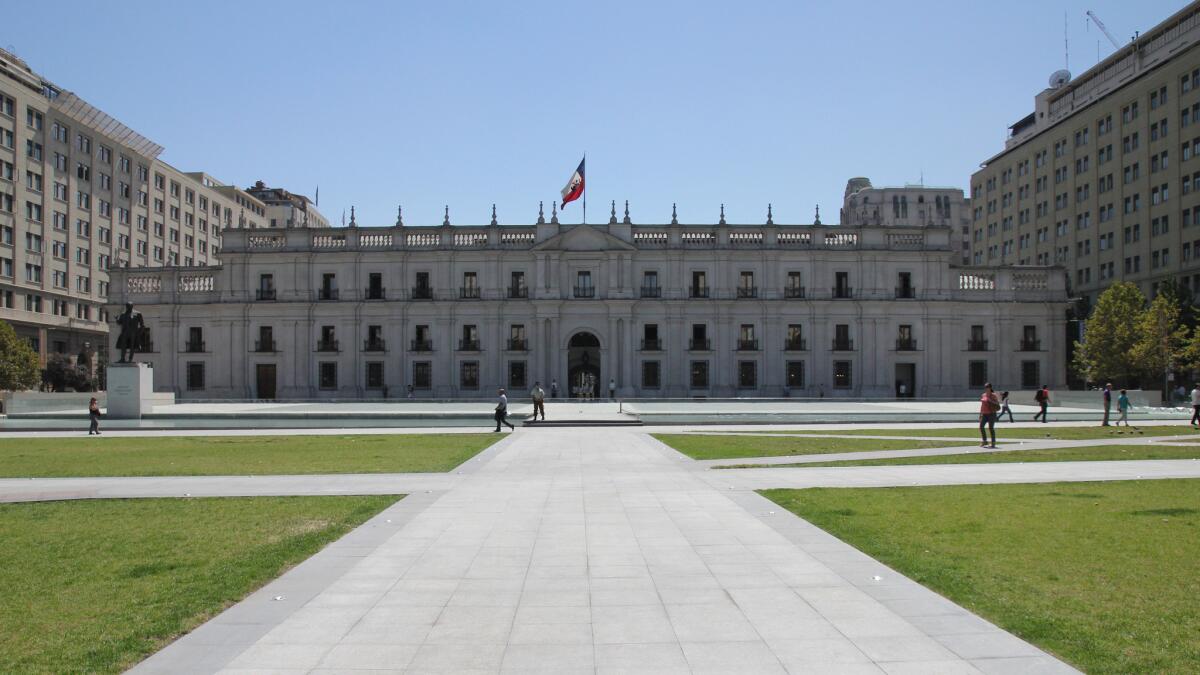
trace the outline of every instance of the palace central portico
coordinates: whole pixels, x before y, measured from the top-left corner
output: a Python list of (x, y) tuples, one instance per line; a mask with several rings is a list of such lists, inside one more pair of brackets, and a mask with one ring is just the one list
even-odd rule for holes
[(403, 398), (411, 385), (415, 397), (491, 397), (500, 385), (524, 394), (536, 382), (558, 381), (561, 396), (589, 380), (603, 396), (611, 379), (622, 397), (843, 396), (963, 396), (988, 380), (1011, 390), (1063, 383), (1065, 278), (1059, 267), (961, 267), (957, 228), (934, 219), (912, 226), (777, 225), (677, 224), (643, 225), (615, 217), (606, 224), (566, 225), (542, 217), (532, 226), (453, 226), (416, 226), (231, 230), (225, 236), (221, 267), (115, 270), (110, 303), (134, 302), (151, 331), (151, 351), (138, 357), (153, 364), (155, 389), (175, 391), (181, 399), (296, 399)]

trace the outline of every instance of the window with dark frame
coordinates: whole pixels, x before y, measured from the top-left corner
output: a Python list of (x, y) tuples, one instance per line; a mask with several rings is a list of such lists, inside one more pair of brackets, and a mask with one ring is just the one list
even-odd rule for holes
[(969, 362), (968, 366), (969, 372), (969, 386), (973, 387), (981, 387), (988, 382), (988, 365), (987, 361), (979, 360), (974, 360)]
[(460, 364), (460, 388), (473, 390), (479, 388), (479, 361), (465, 361)]
[(323, 390), (333, 390), (337, 388), (337, 362), (320, 362), (319, 367), (319, 388)]
[(188, 390), (201, 390), (205, 389), (205, 364), (201, 362), (189, 362), (187, 365), (187, 386)]
[(785, 365), (785, 386), (790, 389), (797, 389), (804, 388), (805, 384), (805, 363), (802, 361), (787, 361)]
[(527, 362), (523, 361), (510, 361), (508, 364), (508, 387), (516, 391), (521, 391), (528, 385), (527, 370)]
[(751, 389), (757, 387), (757, 361), (738, 361), (738, 387), (744, 389)]
[(1041, 386), (1040, 365), (1040, 361), (1021, 361), (1021, 380), (1023, 389), (1036, 389)]
[(708, 361), (692, 361), (690, 364), (690, 373), (689, 382), (692, 389), (708, 389)]
[(852, 361), (834, 361), (834, 380), (833, 385), (835, 389), (848, 389), (852, 387)]
[(371, 389), (381, 389), (384, 385), (384, 364), (381, 362), (366, 362), (366, 388)]
[(431, 389), (432, 385), (432, 371), (431, 362), (427, 361), (418, 361), (412, 363), (413, 371), (412, 384), (414, 389), (423, 390)]
[(659, 389), (661, 385), (661, 365), (659, 361), (642, 361), (642, 389)]

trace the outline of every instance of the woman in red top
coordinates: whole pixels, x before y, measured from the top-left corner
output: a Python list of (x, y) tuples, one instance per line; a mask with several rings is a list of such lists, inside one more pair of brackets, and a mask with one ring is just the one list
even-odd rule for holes
[[(986, 383), (980, 399), (980, 405), (979, 426), (982, 439), (981, 447), (996, 448), (995, 424), (1000, 405), (999, 401), (990, 383)], [(991, 432), (991, 443), (989, 447), (987, 434), (985, 427)]]

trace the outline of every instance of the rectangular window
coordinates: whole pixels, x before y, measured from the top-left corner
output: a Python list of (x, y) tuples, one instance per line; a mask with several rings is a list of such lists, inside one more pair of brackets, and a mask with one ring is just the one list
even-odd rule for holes
[(708, 389), (708, 361), (692, 361), (690, 364), (690, 388), (695, 389)]
[(789, 389), (800, 389), (805, 387), (805, 363), (802, 361), (788, 361), (785, 365), (785, 386)]
[(738, 387), (745, 389), (752, 389), (757, 387), (757, 361), (738, 361)]
[(653, 390), (659, 389), (661, 385), (661, 363), (658, 361), (642, 361), (642, 388)]
[(427, 390), (431, 388), (432, 378), (432, 373), (431, 362), (427, 361), (419, 361), (413, 363), (413, 373), (412, 384), (415, 389)]
[(988, 365), (987, 361), (977, 360), (969, 361), (969, 387), (976, 388), (982, 387), (988, 380)]
[(508, 387), (515, 391), (522, 391), (527, 385), (527, 365), (525, 361), (510, 361), (508, 365)]
[(479, 361), (465, 361), (460, 364), (460, 388), (471, 390), (475, 390), (479, 388)]
[(1035, 389), (1041, 387), (1040, 378), (1040, 365), (1038, 361), (1021, 361), (1021, 380), (1023, 389)]
[(833, 385), (835, 389), (848, 389), (852, 387), (852, 361), (834, 361)]
[(366, 388), (371, 389), (381, 389), (384, 385), (384, 364), (381, 362), (366, 362)]
[(333, 390), (337, 388), (337, 362), (319, 362), (319, 388), (323, 390)]
[(187, 386), (188, 390), (203, 390), (205, 387), (205, 364), (197, 362), (189, 362), (187, 365)]

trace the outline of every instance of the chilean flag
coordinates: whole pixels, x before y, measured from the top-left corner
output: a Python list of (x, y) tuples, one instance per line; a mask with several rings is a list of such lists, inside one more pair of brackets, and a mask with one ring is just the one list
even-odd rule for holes
[(559, 208), (564, 208), (569, 203), (579, 198), (582, 194), (585, 188), (585, 167), (586, 157), (581, 160), (577, 169), (573, 174), (566, 185), (561, 191), (562, 197), (562, 206)]

